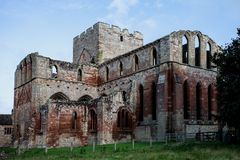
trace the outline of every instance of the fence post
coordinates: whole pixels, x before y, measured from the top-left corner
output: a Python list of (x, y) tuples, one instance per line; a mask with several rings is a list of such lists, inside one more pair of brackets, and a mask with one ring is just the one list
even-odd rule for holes
[(71, 141), (70, 148), (71, 153), (73, 150), (73, 145)]
[(46, 145), (45, 150), (45, 154), (47, 154), (48, 153), (48, 149)]
[(152, 147), (152, 138), (150, 138), (150, 147)]
[(114, 151), (118, 150), (117, 149), (117, 145), (115, 140), (114, 142)]
[(95, 141), (93, 141), (93, 152), (95, 152)]
[(133, 138), (132, 140), (132, 149), (136, 148), (135, 147), (135, 143)]

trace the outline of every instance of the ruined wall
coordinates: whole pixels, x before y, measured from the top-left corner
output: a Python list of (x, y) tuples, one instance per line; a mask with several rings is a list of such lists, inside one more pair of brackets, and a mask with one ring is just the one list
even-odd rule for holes
[[(7, 147), (11, 146), (12, 142), (12, 132), (13, 128), (12, 130), (13, 126), (11, 125), (0, 125), (0, 147)], [(11, 132), (7, 133), (5, 130), (7, 129), (11, 129)]]
[(110, 59), (128, 52), (132, 50), (142, 46), (143, 44), (143, 37), (141, 33), (136, 31), (132, 34), (128, 33), (128, 30), (126, 29), (121, 30), (118, 26), (110, 25), (102, 22), (98, 22), (92, 27), (88, 29), (80, 35), (74, 38), (73, 51), (73, 62), (74, 64), (85, 63), (90, 62), (101, 63)]

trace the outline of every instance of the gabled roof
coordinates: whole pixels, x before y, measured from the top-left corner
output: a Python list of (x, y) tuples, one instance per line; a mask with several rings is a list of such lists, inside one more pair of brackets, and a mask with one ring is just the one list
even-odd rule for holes
[(12, 125), (12, 119), (10, 114), (0, 114), (0, 125)]

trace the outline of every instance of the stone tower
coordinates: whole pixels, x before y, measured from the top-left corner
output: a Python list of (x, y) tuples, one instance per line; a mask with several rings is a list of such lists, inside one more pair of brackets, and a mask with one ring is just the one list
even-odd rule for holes
[(129, 33), (127, 29), (122, 29), (117, 26), (111, 25), (101, 22), (99, 22), (94, 25), (78, 36), (75, 37), (73, 41), (73, 63), (75, 64), (86, 63), (90, 62), (99, 64), (105, 61), (113, 58), (123, 54), (140, 47), (143, 45), (143, 36), (140, 32), (136, 31), (135, 30), (133, 34)]

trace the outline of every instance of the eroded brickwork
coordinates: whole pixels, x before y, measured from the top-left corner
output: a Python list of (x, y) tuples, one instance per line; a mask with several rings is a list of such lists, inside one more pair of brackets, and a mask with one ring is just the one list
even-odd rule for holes
[[(74, 38), (73, 55), (73, 63), (60, 61), (41, 56), (37, 53), (30, 54), (18, 65), (15, 75), (14, 120), (14, 144), (19, 145), (44, 147), (71, 146), (87, 145), (95, 142), (100, 144), (111, 143), (115, 141), (127, 141), (134, 139), (143, 141), (151, 139), (156, 140), (164, 140), (166, 133), (195, 133), (199, 128), (205, 131), (213, 131), (218, 129), (214, 118), (217, 114), (216, 92), (216, 71), (208, 66), (208, 53), (212, 54), (220, 49), (209, 37), (197, 31), (182, 31), (174, 32), (149, 44), (143, 45), (143, 38), (140, 32), (129, 34), (127, 30), (122, 30), (118, 27), (99, 22), (82, 34)], [(195, 40), (197, 36), (200, 45), (196, 48)], [(183, 45), (182, 37), (187, 38), (187, 44)], [(207, 49), (207, 45), (212, 46)]]

